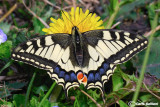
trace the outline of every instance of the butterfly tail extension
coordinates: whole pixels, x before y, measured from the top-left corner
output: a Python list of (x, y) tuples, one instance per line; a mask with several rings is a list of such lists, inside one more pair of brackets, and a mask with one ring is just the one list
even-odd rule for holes
[(106, 61), (105, 60), (99, 68), (98, 66), (98, 69), (93, 71), (89, 71), (89, 73), (85, 75), (87, 75), (87, 83), (86, 87), (87, 89), (94, 88), (99, 88), (102, 93), (103, 99), (104, 97), (104, 85), (109, 79), (112, 75), (113, 74), (116, 67), (116, 65), (111, 64)]

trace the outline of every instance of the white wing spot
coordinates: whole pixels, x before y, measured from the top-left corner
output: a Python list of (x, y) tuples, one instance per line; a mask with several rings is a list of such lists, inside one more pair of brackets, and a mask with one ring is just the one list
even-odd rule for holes
[(111, 49), (114, 54), (118, 52), (118, 49), (115, 48), (115, 46), (113, 46), (110, 42), (105, 40), (106, 45)]
[(92, 46), (88, 45), (88, 50), (91, 57), (94, 61), (97, 61), (98, 57), (98, 53), (97, 52)]
[(20, 58), (20, 55), (17, 55), (17, 58)]
[(143, 42), (146, 44), (149, 42), (147, 41)]
[(17, 55), (13, 54), (11, 55), (14, 57)]
[(44, 64), (40, 64), (41, 67), (45, 67), (45, 65)]
[(130, 43), (126, 40), (125, 41), (125, 42), (128, 46)]
[(126, 57), (130, 56), (128, 55), (130, 54), (126, 54)]
[(94, 69), (93, 65), (94, 63), (92, 59), (90, 59), (89, 62), (88, 71), (93, 70)]
[(61, 50), (61, 48), (59, 44), (56, 44), (53, 51), (51, 57), (50, 55), (50, 59), (56, 62), (58, 62), (58, 60), (56, 60)]
[(141, 43), (141, 46), (144, 46), (144, 43)]
[(135, 51), (138, 49), (136, 48), (132, 49)]
[(122, 48), (122, 47), (119, 46), (116, 42), (112, 41), (110, 42), (119, 50), (123, 49)]
[(103, 31), (103, 39), (109, 40), (113, 40), (112, 39), (111, 35), (109, 31)]
[(34, 53), (34, 48), (33, 48), (30, 53), (34, 54), (32, 53)]
[(120, 36), (118, 32), (115, 32), (115, 35), (118, 37), (115, 39), (120, 40)]
[(51, 55), (54, 48), (54, 45), (50, 46), (45, 56), (45, 58), (49, 59)]
[(124, 48), (126, 45), (120, 41), (117, 41), (118, 44)]
[(22, 49), (19, 51), (22, 53), (25, 51)]
[(133, 50), (131, 50), (130, 53), (131, 55), (133, 52)]
[(35, 64), (39, 65), (39, 62), (35, 62)]
[(32, 44), (33, 43), (29, 41), (29, 42), (26, 43), (28, 46)]
[(118, 60), (114, 61), (114, 63), (119, 63), (120, 61), (121, 60)]
[(37, 45), (38, 47), (42, 47), (40, 44), (40, 39), (37, 40)]
[(43, 51), (41, 52), (40, 56), (43, 57), (44, 57), (48, 48), (49, 47), (45, 47)]
[(36, 51), (35, 55), (39, 55), (43, 49), (44, 48), (40, 48)]
[(133, 40), (126, 36), (124, 38), (130, 42), (131, 44), (133, 41)]
[(47, 65), (46, 68), (51, 69), (53, 67), (51, 67)]
[(131, 34), (128, 32), (124, 32), (124, 35), (129, 36)]
[(29, 61), (34, 62), (36, 62), (32, 59)]
[(69, 56), (70, 52), (69, 47), (67, 47), (63, 54), (62, 58), (61, 58), (65, 64), (68, 60), (70, 55)]
[(136, 43), (138, 41), (140, 40), (137, 38), (135, 38)]
[(26, 58), (24, 57), (20, 57), (24, 60)]
[(46, 38), (45, 36), (45, 45), (49, 46), (50, 45), (54, 44), (53, 40), (52, 42), (52, 37), (51, 36), (47, 36)]
[(121, 61), (124, 61), (125, 59), (125, 57), (121, 58)]
[(30, 52), (33, 47), (33, 45), (29, 46), (29, 47), (26, 51), (28, 54)]

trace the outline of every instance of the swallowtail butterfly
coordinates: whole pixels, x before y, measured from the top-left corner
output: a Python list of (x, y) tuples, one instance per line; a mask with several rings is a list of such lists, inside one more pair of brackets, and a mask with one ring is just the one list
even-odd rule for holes
[(41, 69), (47, 70), (50, 77), (54, 79), (58, 84), (63, 86), (66, 94), (68, 94), (68, 90), (72, 87), (79, 87), (82, 83), (87, 89), (94, 88), (99, 88), (103, 94), (104, 90), (104, 83), (108, 81), (111, 75), (112, 75), (117, 64), (123, 63), (133, 57), (137, 53), (141, 51), (147, 47), (148, 41), (143, 37), (133, 33), (130, 33), (126, 31), (106, 29), (88, 31), (81, 34), (76, 26), (72, 28), (72, 34), (65, 34), (61, 33), (46, 35), (34, 38), (26, 42), (21, 44), (14, 49), (12, 53), (12, 59), (26, 63), (34, 66)]

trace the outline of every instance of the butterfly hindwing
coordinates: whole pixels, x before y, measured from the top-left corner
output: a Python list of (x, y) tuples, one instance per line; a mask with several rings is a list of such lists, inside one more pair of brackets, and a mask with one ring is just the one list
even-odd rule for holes
[(114, 73), (114, 69), (116, 68), (116, 65), (112, 64), (110, 64), (100, 52), (93, 47), (95, 46), (92, 46), (89, 42), (85, 41), (84, 47), (88, 47), (86, 48), (84, 48), (84, 58), (83, 62), (84, 62), (82, 66), (83, 66), (82, 69), (83, 73), (87, 76), (87, 83), (85, 84), (87, 89), (94, 88), (99, 88), (102, 92), (103, 94), (104, 92), (104, 83), (105, 83), (109, 80), (110, 76)]

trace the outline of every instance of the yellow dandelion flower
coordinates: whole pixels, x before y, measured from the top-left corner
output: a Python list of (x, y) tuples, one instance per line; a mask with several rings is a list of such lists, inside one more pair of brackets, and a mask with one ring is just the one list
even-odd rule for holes
[(73, 8), (71, 8), (71, 11), (69, 13), (64, 11), (63, 13), (62, 11), (62, 15), (61, 18), (57, 19), (57, 20), (51, 17), (50, 20), (54, 23), (50, 23), (49, 26), (51, 27), (47, 28), (43, 28), (42, 31), (46, 32), (46, 34), (62, 33), (66, 33), (71, 34), (72, 27), (76, 26), (80, 29), (79, 30), (81, 33), (84, 32), (92, 30), (100, 29), (104, 29), (104, 26), (102, 26), (103, 22), (98, 15), (98, 17), (96, 17), (96, 14), (89, 13), (89, 10), (86, 10), (85, 14), (82, 10), (82, 8), (77, 7), (76, 10)]

